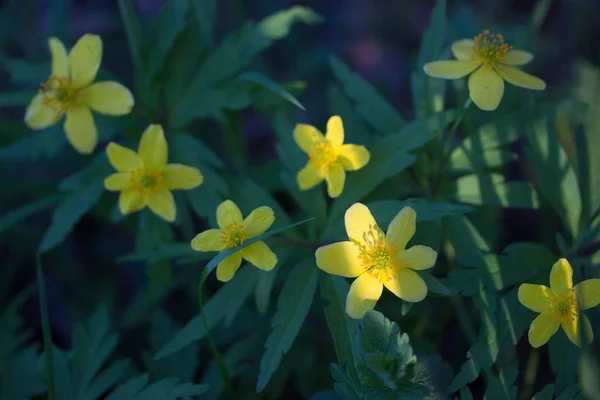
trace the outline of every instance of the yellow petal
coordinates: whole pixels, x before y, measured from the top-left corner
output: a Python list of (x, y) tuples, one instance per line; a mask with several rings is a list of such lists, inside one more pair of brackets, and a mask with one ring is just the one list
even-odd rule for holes
[(404, 250), (407, 244), (416, 231), (416, 212), (411, 207), (405, 206), (400, 211), (389, 224), (387, 232), (387, 242), (393, 244), (397, 250)]
[(335, 163), (326, 173), (325, 178), (327, 182), (327, 190), (329, 197), (334, 198), (338, 197), (342, 193), (345, 181), (345, 176), (346, 176), (344, 168), (338, 163)]
[(502, 79), (491, 67), (484, 66), (472, 74), (469, 79), (468, 84), (471, 99), (481, 110), (491, 111), (496, 109), (499, 104), (504, 92), (504, 82)]
[(93, 110), (102, 114), (116, 116), (129, 114), (134, 104), (134, 98), (130, 91), (124, 86), (117, 82), (112, 81), (95, 83), (84, 89), (81, 94), (83, 101)]
[(362, 273), (352, 284), (348, 293), (346, 301), (346, 312), (352, 319), (362, 319), (368, 310), (373, 309), (376, 303), (382, 294), (383, 286), (379, 280), (374, 278), (369, 273)]
[(51, 67), (51, 75), (58, 77), (69, 77), (69, 65), (67, 52), (63, 43), (59, 39), (55, 37), (48, 38), (48, 44), (50, 49), (52, 62)]
[(507, 55), (503, 58), (502, 62), (509, 65), (517, 66), (526, 64), (533, 60), (534, 56), (530, 53), (526, 51), (522, 50), (510, 50)]
[(277, 257), (273, 251), (269, 248), (267, 244), (262, 241), (259, 241), (241, 249), (241, 253), (242, 257), (256, 267), (264, 271), (268, 271), (272, 270), (275, 266), (277, 262)]
[(559, 323), (555, 321), (551, 313), (548, 311), (542, 313), (534, 319), (530, 326), (528, 333), (528, 338), (532, 347), (537, 348), (547, 343), (550, 338), (555, 334), (559, 327)]
[(338, 161), (342, 164), (343, 168), (349, 171), (354, 171), (362, 168), (369, 162), (370, 158), (370, 154), (366, 147), (360, 145), (350, 144), (345, 144), (341, 146), (340, 152), (338, 156)]
[(107, 147), (106, 150), (109, 161), (113, 167), (117, 170), (121, 172), (130, 172), (138, 169), (143, 166), (141, 159), (138, 154), (133, 151), (132, 150), (113, 142), (110, 142)]
[(437, 252), (428, 246), (416, 245), (406, 250), (400, 251), (398, 257), (401, 263), (401, 267), (409, 268), (415, 270), (425, 270), (434, 266), (437, 258)]
[(131, 184), (131, 177), (129, 173), (124, 173), (118, 172), (120, 173), (115, 173), (108, 176), (104, 181), (104, 185), (107, 190), (112, 191), (119, 191), (124, 190), (129, 188)]
[(68, 56), (71, 78), (76, 88), (81, 88), (86, 86), (93, 82), (95, 78), (101, 62), (102, 56), (102, 39), (97, 35), (85, 34), (77, 41)]
[[(580, 346), (581, 340), (581, 334), (580, 330), (579, 321), (577, 317), (571, 321), (561, 324), (561, 325), (567, 336), (575, 345)], [(584, 314), (579, 314), (580, 318), (582, 318), (584, 327), (586, 331), (586, 337), (589, 343), (591, 343), (593, 339), (593, 332), (591, 324), (588, 318)]]
[(565, 258), (561, 258), (554, 264), (551, 270), (550, 277), (550, 286), (552, 290), (555, 294), (558, 294), (566, 292), (573, 287), (572, 281), (573, 271), (571, 266), (569, 262)]
[(149, 207), (154, 213), (168, 222), (173, 222), (176, 217), (176, 207), (174, 198), (171, 192), (165, 189), (164, 191), (153, 194), (149, 196), (147, 201)]
[(543, 285), (523, 284), (519, 286), (518, 298), (522, 305), (536, 312), (541, 313), (550, 309), (550, 299), (554, 296), (550, 288)]
[(345, 213), (345, 226), (347, 234), (350, 239), (362, 244), (365, 244), (363, 235), (373, 227), (377, 226), (377, 224), (369, 209), (364, 205), (360, 203), (354, 203)]
[(319, 143), (324, 140), (324, 136), (318, 129), (313, 126), (305, 124), (297, 124), (294, 130), (293, 135), (296, 142), (301, 149), (306, 153), (310, 153), (314, 145)]
[(426, 297), (428, 290), (424, 280), (415, 272), (406, 268), (399, 268), (396, 275), (387, 280), (384, 280), (384, 286), (398, 297), (409, 302), (420, 302)]
[(452, 43), (451, 48), (452, 52), (454, 56), (457, 60), (466, 61), (470, 61), (475, 54), (473, 50), (474, 41), (470, 39), (463, 39)]
[(154, 166), (163, 166), (167, 163), (168, 155), (168, 147), (161, 124), (151, 124), (146, 129), (143, 134), (139, 144), (138, 153), (145, 165)]
[(33, 97), (31, 102), (28, 106), (25, 115), (24, 120), (28, 127), (35, 129), (43, 129), (56, 124), (62, 116), (62, 114), (52, 108), (46, 107), (43, 103), (44, 96), (38, 94)]
[(324, 180), (324, 175), (322, 169), (317, 169), (312, 163), (308, 163), (305, 167), (298, 172), (297, 177), (297, 183), (301, 191), (310, 189), (314, 187)]
[(423, 68), (426, 74), (433, 77), (449, 79), (457, 79), (466, 76), (477, 68), (482, 63), (477, 60), (450, 60), (448, 61), (436, 61), (425, 64)]
[(539, 90), (544, 90), (546, 86), (545, 82), (538, 78), (534, 76), (524, 72), (516, 68), (508, 66), (496, 65), (494, 68), (499, 75), (505, 80), (510, 83), (516, 86), (523, 87), (528, 89)]
[(344, 241), (320, 247), (315, 252), (316, 263), (318, 268), (330, 274), (346, 277), (356, 277), (366, 271), (359, 258), (360, 254), (358, 246), (354, 243), (349, 241)]
[(329, 118), (327, 125), (326, 138), (334, 149), (337, 149), (341, 147), (344, 141), (344, 130), (342, 120), (339, 116), (336, 115)]
[(241, 252), (237, 251), (224, 259), (218, 264), (216, 274), (218, 280), (222, 282), (226, 282), (232, 279), (236, 272), (239, 268), (241, 264), (242, 258)]
[(132, 190), (124, 190), (120, 192), (119, 201), (119, 207), (122, 214), (125, 215), (139, 210), (145, 207), (146, 203), (144, 198), (139, 192)]
[(226, 200), (218, 206), (216, 214), (217, 218), (218, 226), (222, 229), (234, 223), (241, 224), (243, 223), (242, 213), (234, 202), (230, 200)]
[(262, 206), (255, 209), (244, 219), (243, 224), (244, 230), (250, 238), (261, 234), (268, 230), (273, 223), (275, 219), (274, 215), (274, 211), (270, 207), (266, 206)]
[(574, 289), (578, 300), (580, 309), (584, 310), (595, 307), (600, 303), (600, 279), (595, 278), (583, 281), (576, 285), (575, 285)]
[(191, 246), (193, 250), (202, 252), (219, 251), (225, 249), (221, 240), (221, 230), (217, 229), (209, 229), (195, 236), (191, 242)]
[(163, 181), (166, 188), (170, 190), (187, 190), (195, 188), (202, 184), (204, 178), (200, 171), (196, 168), (179, 164), (168, 164), (163, 167)]
[(70, 110), (67, 114), (64, 129), (68, 140), (71, 144), (79, 153), (88, 154), (92, 153), (97, 143), (97, 131), (91, 111), (87, 106), (80, 106)]

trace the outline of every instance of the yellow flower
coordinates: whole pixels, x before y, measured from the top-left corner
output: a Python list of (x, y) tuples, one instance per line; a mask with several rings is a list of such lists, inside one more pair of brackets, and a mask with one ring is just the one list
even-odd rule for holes
[(317, 129), (311, 125), (299, 124), (295, 127), (294, 138), (299, 147), (307, 154), (309, 159), (307, 165), (297, 173), (297, 182), (300, 190), (307, 190), (319, 184), (325, 179), (327, 183), (327, 190), (330, 197), (334, 198), (339, 196), (342, 192), (345, 180), (345, 170), (354, 171), (363, 167), (369, 162), (370, 154), (364, 146), (351, 144), (344, 144), (344, 131), (342, 121), (339, 116), (332, 116), (327, 123), (327, 131), (325, 136)]
[(355, 319), (362, 319), (367, 311), (373, 309), (381, 295), (384, 286), (398, 297), (409, 302), (419, 302), (426, 297), (428, 290), (424, 280), (413, 270), (424, 270), (434, 266), (438, 254), (430, 247), (418, 245), (406, 249), (407, 244), (416, 231), (416, 212), (410, 207), (404, 207), (390, 223), (386, 235), (381, 230), (367, 207), (360, 203), (355, 203), (345, 212), (345, 227), (350, 240), (321, 247), (315, 253), (317, 266), (325, 272), (345, 277), (357, 277), (350, 287), (346, 302), (346, 314)]
[(176, 205), (171, 191), (180, 189), (187, 190), (195, 188), (203, 182), (203, 177), (200, 171), (196, 168), (179, 164), (167, 164), (168, 150), (162, 127), (158, 125), (149, 125), (142, 136), (137, 153), (113, 142), (109, 143), (106, 150), (110, 163), (118, 172), (107, 177), (104, 182), (105, 188), (110, 191), (121, 191), (119, 199), (119, 207), (123, 215), (142, 209), (147, 206), (156, 214), (168, 222), (174, 221), (176, 217)]
[(97, 131), (90, 108), (99, 113), (114, 116), (129, 114), (134, 104), (134, 99), (130, 91), (119, 83), (111, 81), (93, 83), (102, 60), (102, 39), (96, 35), (86, 34), (78, 40), (68, 55), (63, 43), (55, 37), (51, 37), (48, 41), (52, 57), (51, 74), (47, 82), (41, 84), (39, 92), (33, 99), (27, 108), (24, 120), (31, 129), (43, 129), (56, 124), (66, 114), (64, 130), (71, 145), (80, 153), (89, 154), (94, 150), (97, 142)]
[[(191, 242), (191, 246), (194, 250), (203, 252), (216, 251), (220, 252), (243, 244), (246, 240), (259, 235), (267, 231), (274, 221), (274, 212), (270, 207), (264, 206), (256, 208), (244, 219), (241, 212), (234, 202), (230, 200), (226, 200), (219, 205), (216, 213), (219, 229), (209, 229), (197, 235)], [(277, 262), (277, 257), (263, 241), (258, 241), (232, 254), (220, 262), (217, 267), (217, 279), (223, 282), (231, 280), (241, 264), (243, 258), (261, 270), (268, 271), (272, 270)]]
[[(550, 275), (550, 288), (543, 285), (522, 284), (519, 288), (518, 297), (520, 302), (526, 307), (540, 314), (531, 324), (528, 334), (530, 344), (536, 348), (545, 344), (557, 331), (561, 325), (569, 339), (578, 346), (580, 345), (579, 321), (580, 315), (579, 311), (588, 309), (597, 306), (600, 302), (600, 279), (592, 279), (581, 282), (574, 287), (572, 280), (573, 271), (567, 259), (561, 258), (553, 265)], [(589, 341), (593, 340), (593, 331), (589, 320), (585, 315), (581, 315)]]
[(426, 74), (435, 77), (450, 79), (457, 79), (470, 74), (468, 85), (471, 99), (480, 109), (490, 111), (496, 109), (503, 95), (504, 89), (504, 80), (514, 85), (535, 90), (542, 90), (546, 88), (546, 84), (538, 78), (513, 67), (523, 65), (533, 60), (533, 55), (523, 50), (515, 50), (504, 42), (502, 35), (491, 34), (489, 30), (485, 31), (477, 36), (473, 40), (465, 39), (453, 43), (450, 50), (458, 60), (429, 62), (423, 67)]

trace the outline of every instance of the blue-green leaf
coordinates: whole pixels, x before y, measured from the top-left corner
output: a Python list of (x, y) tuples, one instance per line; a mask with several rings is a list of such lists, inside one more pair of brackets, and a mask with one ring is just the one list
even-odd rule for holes
[(554, 386), (553, 384), (549, 384), (546, 386), (539, 392), (533, 396), (532, 400), (552, 400), (554, 396)]
[(386, 227), (403, 207), (409, 206), (415, 210), (417, 217), (417, 222), (438, 220), (446, 216), (464, 214), (476, 211), (473, 207), (465, 205), (439, 202), (432, 202), (424, 198), (414, 198), (400, 201), (398, 200), (383, 200), (372, 202), (366, 204), (378, 223), (382, 227)]
[(304, 24), (313, 25), (323, 22), (323, 18), (311, 9), (307, 7), (297, 5), (275, 13), (265, 18), (259, 23), (258, 28), (264, 35), (274, 40), (282, 39), (288, 35), (292, 26), (297, 22), (303, 22)]
[(29, 203), (19, 208), (10, 211), (0, 217), (0, 233), (1, 233), (9, 229), (13, 226), (25, 220), (35, 213), (41, 212), (57, 202), (58, 198), (56, 197), (47, 197)]
[(135, 67), (139, 67), (141, 58), (142, 46), (142, 35), (140, 22), (131, 0), (118, 0), (119, 12), (124, 25), (132, 62)]
[(44, 158), (49, 159), (55, 157), (64, 147), (66, 143), (66, 139), (61, 126), (58, 124), (42, 132), (34, 131), (24, 137), (14, 141), (10, 145), (0, 148), (0, 159), (26, 159), (35, 160)]
[(253, 83), (263, 87), (293, 104), (304, 111), (306, 111), (305, 107), (292, 95), (278, 84), (266, 76), (262, 74), (254, 72), (245, 72), (237, 78), (238, 80)]
[(478, 175), (469, 175), (459, 178), (447, 187), (447, 195), (455, 199), (459, 202), (476, 205), (488, 205), (499, 206), (509, 208), (537, 208), (539, 205), (539, 200), (537, 194), (530, 183), (516, 181), (504, 182), (504, 176), (497, 174), (480, 174)]
[(165, 378), (147, 386), (149, 379), (149, 375), (145, 374), (130, 379), (121, 385), (112, 393), (105, 400), (152, 400), (156, 399), (167, 400), (176, 400), (200, 395), (208, 390), (208, 385), (200, 384), (198, 385), (190, 383), (179, 383), (177, 378)]

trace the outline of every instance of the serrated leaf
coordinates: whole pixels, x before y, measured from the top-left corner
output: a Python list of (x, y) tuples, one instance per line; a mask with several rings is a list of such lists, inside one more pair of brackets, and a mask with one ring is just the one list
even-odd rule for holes
[(273, 318), (272, 323), (273, 330), (265, 343), (266, 350), (261, 360), (259, 375), (256, 388), (257, 392), (261, 392), (266, 386), (281, 361), (282, 356), (289, 350), (305, 319), (312, 303), (318, 280), (318, 271), (313, 260), (308, 260), (297, 265), (290, 273), (282, 289), (278, 302), (278, 309)]
[(307, 7), (297, 5), (275, 13), (263, 19), (258, 25), (258, 29), (266, 36), (274, 40), (282, 39), (288, 35), (293, 24), (297, 22), (302, 22), (308, 25), (313, 25), (323, 22), (323, 18), (311, 9)]
[(499, 206), (509, 208), (537, 208), (539, 204), (538, 196), (530, 183), (512, 181), (508, 182), (504, 181), (504, 177), (499, 174), (479, 174), (477, 175), (469, 175), (458, 178), (455, 182), (449, 185), (447, 189), (448, 195), (463, 203), (478, 205), (488, 205)]
[(329, 61), (332, 71), (346, 92), (356, 103), (356, 110), (375, 130), (384, 135), (399, 131), (405, 126), (406, 122), (400, 114), (365, 80), (356, 73), (352, 72), (348, 67), (337, 58), (332, 56)]
[(152, 400), (156, 399), (167, 400), (177, 400), (181, 398), (187, 398), (205, 393), (208, 389), (208, 385), (187, 383), (178, 383), (178, 378), (165, 378), (146, 386), (149, 379), (148, 373), (130, 379), (121, 385), (112, 393), (105, 400)]
[(286, 100), (297, 107), (305, 111), (306, 111), (305, 107), (292, 95), (278, 84), (266, 76), (262, 74), (254, 72), (245, 72), (237, 78), (240, 81), (253, 83), (270, 91), (276, 95)]
[(58, 198), (53, 196), (34, 201), (16, 209), (8, 212), (0, 217), (0, 234), (9, 229), (13, 226), (25, 220), (31, 216), (46, 209), (57, 202)]
[(498, 376), (488, 382), (487, 381), (486, 399), (493, 400), (511, 400), (516, 398), (517, 394), (517, 387), (514, 386), (516, 380), (519, 373), (517, 361), (513, 361), (504, 367), (501, 371)]
[[(258, 274), (257, 279), (257, 283), (255, 289), (254, 297), (257, 309), (260, 315), (264, 316), (266, 314), (270, 301), (272, 288), (278, 273), (281, 268), (277, 268), (270, 271)], [(280, 256), (278, 263), (282, 263)]]

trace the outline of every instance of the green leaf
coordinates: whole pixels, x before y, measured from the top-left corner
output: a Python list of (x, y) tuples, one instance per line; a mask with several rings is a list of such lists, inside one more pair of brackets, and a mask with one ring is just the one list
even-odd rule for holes
[(552, 400), (554, 396), (554, 386), (553, 384), (549, 384), (546, 386), (539, 392), (533, 396), (532, 400)]
[(33, 96), (32, 91), (20, 91), (16, 92), (4, 92), (0, 93), (0, 107), (8, 107), (12, 106), (23, 107), (28, 105), (31, 100)]
[[(257, 310), (261, 316), (264, 316), (267, 312), (271, 297), (271, 294), (275, 280), (279, 271), (282, 268), (278, 268), (270, 271), (266, 271), (262, 273), (257, 275), (257, 283), (255, 289), (254, 297), (256, 305)], [(283, 264), (281, 255), (278, 260), (278, 264)]]
[(355, 365), (353, 350), (353, 340), (357, 333), (358, 326), (357, 322), (346, 315), (345, 310), (346, 297), (349, 290), (349, 284), (341, 277), (334, 276), (327, 274), (321, 274), (320, 279), (320, 290), (322, 298), (327, 302), (324, 309), (327, 324), (332, 335), (339, 364), (347, 371), (349, 377), (355, 384), (359, 383)]
[(199, 167), (205, 163), (217, 168), (223, 168), (224, 165), (221, 159), (208, 147), (199, 139), (190, 134), (184, 133), (176, 133), (171, 136), (169, 142), (169, 149), (176, 161), (188, 165)]
[(293, 24), (297, 22), (303, 22), (304, 24), (311, 25), (318, 24), (323, 22), (323, 18), (311, 9), (307, 7), (297, 5), (275, 13), (265, 18), (259, 23), (258, 28), (264, 35), (274, 40), (282, 39), (288, 35)]
[(17, 224), (22, 222), (31, 216), (46, 209), (52, 205), (55, 204), (58, 198), (54, 196), (34, 201), (18, 208), (10, 211), (0, 217), (0, 234)]
[[(209, 328), (213, 328), (221, 321), (226, 318), (229, 322), (240, 308), (246, 299), (252, 292), (256, 278), (257, 270), (253, 267), (247, 266), (241, 268), (230, 282), (223, 286), (204, 304), (203, 308), (208, 324)], [(199, 315), (191, 320), (167, 343), (160, 349), (154, 357), (155, 360), (168, 356), (184, 348), (193, 342), (202, 339), (206, 334), (201, 316)]]
[(596, 133), (600, 131), (600, 104), (590, 106), (587, 111), (583, 132), (576, 132), (574, 136), (576, 144), (577, 154), (577, 171), (582, 192), (582, 202), (584, 206), (586, 220), (594, 215), (600, 208), (600, 160), (594, 150), (600, 147), (600, 136)]
[(477, 175), (469, 175), (459, 178), (446, 189), (447, 195), (454, 198), (459, 202), (476, 205), (486, 205), (499, 206), (509, 208), (537, 208), (539, 204), (538, 196), (532, 186), (528, 183), (524, 182), (504, 182), (504, 176), (499, 174), (481, 174)]
[(273, 317), (272, 324), (273, 329), (265, 344), (266, 350), (261, 360), (260, 371), (256, 387), (257, 392), (263, 391), (273, 374), (277, 369), (281, 361), (282, 356), (287, 353), (294, 341), (309, 311), (318, 284), (318, 271), (313, 260), (309, 259), (297, 265), (290, 273), (282, 289), (278, 302), (278, 309)]
[(202, 48), (213, 46), (213, 30), (216, 22), (217, 4), (216, 0), (192, 0), (192, 5), (197, 26), (201, 29), (199, 37), (200, 38), (199, 43)]
[(430, 393), (423, 399), (431, 400), (444, 398), (453, 376), (452, 368), (438, 355), (429, 355), (417, 353), (417, 361), (413, 372), (414, 376), (411, 380), (412, 383), (421, 385), (427, 388)]
[(600, 374), (600, 368), (597, 356), (590, 351), (588, 351), (581, 355), (579, 363), (579, 367), (581, 391), (590, 399), (598, 399), (600, 395), (600, 384), (597, 379)]
[(237, 78), (240, 81), (249, 82), (253, 83), (270, 91), (293, 104), (304, 111), (306, 111), (305, 107), (293, 96), (278, 84), (266, 76), (262, 74), (254, 72), (245, 72)]
[(39, 248), (40, 252), (44, 253), (52, 249), (64, 241), (67, 236), (79, 221), (99, 200), (104, 190), (103, 182), (95, 182), (87, 186), (65, 196), (53, 214), (51, 225), (45, 233)]
[(140, 22), (131, 0), (118, 0), (119, 12), (124, 26), (130, 53), (133, 65), (137, 68), (140, 64), (142, 48), (142, 35)]
[(151, 400), (155, 399), (168, 400), (177, 400), (181, 398), (189, 398), (192, 396), (197, 396), (204, 393), (208, 390), (208, 385), (202, 384), (198, 385), (190, 383), (178, 383), (178, 378), (166, 378), (148, 385), (149, 378), (149, 374), (144, 374), (130, 379), (121, 385), (112, 393), (105, 400)]
[(577, 238), (582, 209), (582, 205), (577, 176), (558, 140), (554, 126), (554, 119), (548, 118), (543, 118), (531, 124), (528, 135), (529, 146), (526, 150), (529, 159), (532, 163), (536, 172), (536, 182), (541, 192), (552, 206), (570, 232), (573, 238)]
[[(548, 345), (550, 366), (555, 374), (555, 393), (561, 393), (561, 396), (565, 394), (562, 392), (568, 390), (569, 386), (574, 385), (577, 381), (577, 366), (578, 358), (573, 356), (573, 352), (577, 350), (575, 346), (567, 337), (563, 330), (559, 328), (559, 331), (549, 340)], [(574, 398), (572, 397), (564, 397), (567, 398)]]
[(356, 103), (356, 110), (380, 134), (385, 135), (402, 129), (406, 123), (404, 119), (370, 84), (356, 73), (352, 72), (348, 67), (333, 55), (330, 59), (330, 66), (335, 76), (346, 92)]
[(517, 159), (517, 155), (509, 151), (497, 150), (488, 150), (483, 152), (477, 151), (466, 151), (462, 148), (456, 148), (452, 153), (449, 162), (449, 164), (445, 167), (455, 174), (472, 173), (481, 169), (492, 168), (501, 166)]
[(408, 206), (415, 210), (417, 218), (417, 222), (438, 220), (446, 216), (463, 214), (475, 211), (473, 207), (458, 204), (438, 202), (432, 202), (424, 198), (416, 198), (399, 201), (397, 200), (383, 200), (372, 202), (366, 204), (380, 226), (386, 227), (400, 211), (404, 207)]
[(338, 84), (333, 83), (329, 85), (327, 95), (329, 102), (330, 115), (338, 115), (342, 118), (344, 126), (345, 141), (349, 143), (360, 143), (370, 148), (373, 142), (374, 136), (371, 129), (356, 113), (349, 98), (342, 91)]
[(579, 395), (580, 391), (578, 385), (574, 384), (565, 388), (565, 389), (560, 395), (556, 397), (556, 400), (569, 400), (574, 399)]
[(486, 399), (493, 400), (511, 400), (517, 398), (517, 387), (514, 385), (519, 373), (517, 361), (515, 360), (504, 367), (501, 371), (498, 376), (488, 382), (487, 381)]
[(194, 251), (191, 247), (190, 242), (174, 242), (172, 243), (164, 243), (155, 247), (153, 250), (142, 250), (119, 257), (116, 261), (118, 263), (145, 261), (149, 263), (152, 263), (165, 260), (177, 259), (182, 257), (194, 255), (200, 257), (198, 260), (203, 259), (209, 259), (212, 257), (207, 253), (199, 253)]
[(42, 132), (34, 131), (28, 135), (13, 142), (10, 145), (0, 148), (0, 159), (8, 159), (12, 160), (27, 159), (29, 160), (48, 159), (55, 157), (64, 147), (66, 143), (66, 138), (61, 126), (58, 124)]
[(310, 397), (310, 400), (343, 400), (335, 393), (337, 392), (330, 390), (326, 390), (328, 391), (323, 391), (315, 393)]
[(434, 276), (427, 271), (416, 270), (415, 272), (425, 281), (427, 288), (430, 292), (444, 296), (448, 296), (452, 295), (452, 291), (449, 289)]

